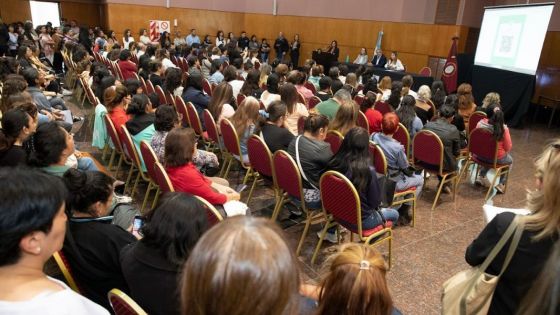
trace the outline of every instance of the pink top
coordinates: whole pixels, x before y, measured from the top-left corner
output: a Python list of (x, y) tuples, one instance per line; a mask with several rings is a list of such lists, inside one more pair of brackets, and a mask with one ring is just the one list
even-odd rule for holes
[(303, 85), (296, 85), (296, 90), (304, 96), (306, 102), (308, 102), (310, 98), (314, 96), (313, 92), (307, 88)]
[[(497, 158), (500, 159), (504, 158), (507, 154), (512, 148), (512, 143), (508, 127), (504, 124), (504, 131), (503, 138), (502, 140), (498, 142), (498, 153)], [(487, 118), (483, 118), (478, 122), (477, 127), (478, 128), (486, 128), (490, 125)]]

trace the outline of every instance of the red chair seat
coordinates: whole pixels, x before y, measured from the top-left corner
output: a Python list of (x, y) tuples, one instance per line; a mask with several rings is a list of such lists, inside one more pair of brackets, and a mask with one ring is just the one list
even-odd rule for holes
[[(387, 221), (385, 225), (386, 226), (380, 225), (372, 229), (362, 231), (363, 237), (367, 237), (386, 228), (392, 227), (393, 224), (392, 221)], [(352, 231), (355, 233), (357, 233), (357, 231)]]

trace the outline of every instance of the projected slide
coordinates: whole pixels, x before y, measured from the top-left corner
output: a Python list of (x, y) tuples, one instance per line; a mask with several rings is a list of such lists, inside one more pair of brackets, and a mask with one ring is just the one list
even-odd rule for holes
[(535, 74), (552, 11), (554, 5), (539, 5), (537, 6), (524, 6), (493, 8), (487, 8), (484, 15), (475, 58), (475, 64), (529, 74)]

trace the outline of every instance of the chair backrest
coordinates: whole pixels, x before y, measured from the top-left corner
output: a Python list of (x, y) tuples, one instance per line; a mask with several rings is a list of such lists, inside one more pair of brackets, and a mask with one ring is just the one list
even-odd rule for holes
[(175, 97), (176, 101), (175, 103), (176, 105), (176, 109), (179, 114), (181, 114), (182, 118), (182, 123), (184, 126), (188, 126), (190, 125), (189, 121), (189, 117), (187, 107), (184, 101), (181, 96), (177, 96)]
[(486, 160), (493, 161), (494, 167), (496, 167), (497, 162), (498, 146), (498, 142), (494, 138), (492, 133), (489, 129), (483, 128), (476, 128), (471, 131), (469, 139), (469, 152), (477, 157), (483, 158)]
[(267, 145), (262, 138), (256, 135), (253, 135), (248, 139), (247, 144), (248, 154), (251, 166), (255, 170), (259, 173), (268, 177), (272, 177), (273, 173), (272, 168), (272, 155)]
[(279, 150), (274, 153), (272, 161), (274, 184), (291, 196), (294, 197), (301, 201), (303, 197), (303, 185), (301, 175), (296, 163), (292, 157), (284, 150)]
[[(333, 219), (346, 227), (354, 226), (357, 227), (358, 235), (362, 236), (361, 211), (361, 206), (359, 196), (353, 184), (341, 173), (334, 171), (328, 171), (321, 176), (320, 183), (321, 201), (325, 212), (332, 215)], [(353, 227), (348, 230), (355, 231), (357, 230)]]
[(377, 173), (384, 174), (388, 173), (387, 172), (387, 163), (385, 155), (381, 147), (372, 141), (370, 141), (369, 146), (369, 151), (372, 159), (372, 163)]
[(139, 60), (137, 55), (136, 54), (132, 54), (131, 61), (135, 63), (137, 65), (139, 64)]
[(124, 81), (125, 79), (122, 72), (121, 68), (118, 62), (114, 62), (114, 66), (118, 74), (118, 77), (122, 80)]
[(139, 80), (141, 84), (142, 90), (143, 88), (143, 93), (147, 95), (149, 95), (148, 87), (147, 86), (146, 82), (143, 77), (139, 77)]
[(406, 127), (401, 123), (399, 123), (399, 125), (393, 136), (393, 138), (403, 145), (405, 150), (405, 153), (407, 157), (409, 156), (410, 140), (410, 135)]
[(385, 115), (387, 113), (392, 111), (390, 106), (388, 103), (380, 101), (379, 101), (375, 103), (374, 108), (379, 111), (382, 115)]
[(427, 130), (421, 130), (415, 134), (413, 141), (412, 153), (414, 162), (426, 163), (430, 165), (439, 167), (439, 173), (441, 174), (443, 170), (443, 157), (444, 149), (443, 144), (441, 140), (434, 132)]
[(329, 143), (331, 148), (331, 150), (335, 155), (337, 153), (341, 145), (344, 138), (344, 136), (339, 132), (334, 130), (330, 130), (329, 132), (328, 130), (325, 140), (325, 142)]
[(160, 85), (156, 86), (155, 87), (155, 91), (158, 96), (160, 103), (160, 105), (167, 104), (167, 100), (164, 92)]
[(298, 91), (297, 94), (298, 98), (298, 102), (302, 104), (307, 105), (307, 103), (303, 94)]
[(360, 107), (363, 102), (364, 98), (364, 96), (362, 95), (356, 95), (353, 100), (354, 100)]
[(176, 56), (175, 55), (171, 55), (170, 57), (170, 61), (176, 66), (179, 67), (179, 64)]
[(321, 99), (319, 97), (315, 96), (314, 96), (310, 98), (308, 102), (308, 107), (309, 109), (313, 109), (316, 106), (321, 102)]
[(175, 107), (176, 107), (175, 100), (174, 96), (169, 91), (165, 91), (165, 94), (166, 104), (173, 105)]
[(204, 78), (202, 84), (203, 82), (202, 88), (203, 86), (203, 90), (208, 96), (212, 96), (212, 89), (210, 84), (208, 80)]
[(233, 155), (241, 157), (239, 139), (236, 131), (232, 123), (227, 119), (225, 118), (220, 121), (220, 128), (222, 135), (223, 140), (226, 151)]
[(254, 63), (254, 67), (257, 71), (258, 69), (259, 71), (261, 64), (259, 61), (255, 61)]
[(365, 129), (369, 134), (369, 123), (365, 114), (361, 111), (360, 110), (356, 121), (356, 125)]
[(187, 110), (189, 123), (190, 127), (194, 130), (196, 134), (202, 136), (203, 132), (204, 132), (202, 128), (201, 122), (196, 109), (192, 103), (188, 101), (185, 105)]
[(431, 76), (432, 74), (432, 69), (426, 66), (424, 67), (420, 70), (419, 74), (423, 76)]
[(108, 114), (104, 116), (106, 129), (112, 142), (115, 147), (115, 149), (118, 153), (122, 153), (123, 152), (122, 145), (120, 139), (120, 137), (113, 123)]
[(217, 126), (215, 121), (213, 117), (208, 109), (204, 109), (203, 114), (204, 125), (205, 125), (208, 136), (208, 138), (217, 144), (221, 143), (220, 142), (219, 134)]
[(146, 80), (145, 82), (146, 84), (147, 94), (150, 94), (155, 93), (155, 89), (153, 83), (152, 84), (151, 80)]
[(266, 107), (262, 101), (263, 100), (259, 100), (259, 108), (262, 110), (266, 110)]
[(79, 287), (78, 286), (72, 274), (70, 266), (67, 260), (62, 251), (58, 251), (54, 253), (53, 252), (53, 257), (57, 265), (61, 271), (66, 281), (66, 282), (71, 289), (78, 293), (80, 293)]
[(142, 157), (146, 167), (149, 178), (151, 178), (153, 182), (155, 182), (157, 177), (156, 172), (154, 168), (155, 163), (159, 161), (158, 160), (157, 156), (149, 143), (145, 141), (141, 141), (140, 146), (140, 153)]
[(124, 154), (141, 170), (142, 169), (142, 165), (139, 157), (139, 153), (137, 152), (136, 147), (134, 143), (130, 134), (125, 125), (122, 125), (121, 128), (120, 136), (121, 142), (123, 149)]
[(467, 129), (468, 127), (467, 133), (468, 131), (468, 134), (475, 129), (479, 121), (487, 117), (486, 113), (485, 113), (481, 111), (475, 111), (469, 118), (468, 124)]
[(155, 182), (160, 189), (161, 192), (174, 192), (174, 188), (172, 183), (171, 182), (165, 169), (161, 163), (157, 162), (154, 165), (155, 176), (156, 176)]
[(108, 294), (108, 298), (112, 308), (116, 315), (147, 315), (147, 313), (131, 298), (119, 289), (112, 289)]
[(364, 85), (362, 84), (358, 84), (357, 88), (356, 86), (356, 91), (358, 92), (363, 90), (364, 89)]
[(202, 203), (205, 209), (207, 215), (208, 225), (209, 228), (223, 221), (223, 217), (222, 216), (216, 208), (209, 202), (205, 199), (201, 197), (197, 196), (193, 196), (196, 198)]
[(239, 107), (246, 97), (246, 96), (240, 93), (237, 96), (236, 100), (238, 107)]
[(308, 81), (307, 80), (304, 84), (304, 88), (305, 87), (308, 89), (315, 95), (317, 92), (316, 88), (314, 84)]

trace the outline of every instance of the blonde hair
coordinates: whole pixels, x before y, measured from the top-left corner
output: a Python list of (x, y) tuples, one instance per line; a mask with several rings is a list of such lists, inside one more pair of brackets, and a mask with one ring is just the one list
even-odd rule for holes
[(392, 85), (392, 81), (390, 77), (388, 76), (384, 76), (381, 80), (379, 84), (379, 89), (384, 90), (391, 89)]
[(533, 213), (531, 215), (524, 217), (526, 229), (537, 232), (534, 238), (538, 240), (560, 233), (560, 194), (557, 193), (560, 191), (560, 139), (555, 139), (535, 161), (536, 173), (536, 178), (541, 182), (542, 188), (528, 191), (526, 207)]
[(351, 88), (357, 88), (358, 84), (357, 79), (357, 77), (355, 73), (349, 73), (346, 77), (346, 78), (345, 84), (347, 84), (353, 87)]
[(422, 85), (418, 90), (418, 92), (417, 92), (419, 100), (423, 102), (428, 102), (431, 98), (431, 88), (426, 85)]
[(226, 314), (239, 315), (243, 314), (264, 315), (289, 315), (296, 314), (299, 297), (298, 291), (300, 283), (298, 264), (290, 249), (284, 240), (283, 233), (278, 226), (267, 219), (247, 216), (237, 216), (226, 220), (213, 227), (201, 237), (188, 259), (183, 269), (181, 294), (182, 306), (182, 314), (196, 315), (211, 314), (221, 315)]
[(231, 122), (236, 130), (238, 138), (242, 138), (244, 134), (247, 127), (252, 124), (256, 124), (259, 116), (259, 112), (260, 106), (259, 102), (255, 97), (249, 96), (244, 99), (241, 103), (233, 116), (232, 115)]
[(323, 266), (324, 277), (319, 296), (318, 315), (334, 314), (341, 315), (389, 315), (394, 307), (387, 284), (386, 279), (387, 267), (381, 254), (376, 250), (366, 245), (354, 243), (348, 243), (340, 247), (338, 252), (329, 257)]
[(501, 102), (499, 94), (495, 92), (491, 92), (487, 94), (483, 100), (482, 104), (482, 108), (485, 108), (492, 104), (495, 104), (500, 105)]
[(339, 108), (333, 120), (330, 124), (329, 129), (339, 131), (343, 136), (351, 129), (356, 126), (356, 122), (359, 110), (358, 106), (356, 104), (353, 100), (349, 100), (343, 102)]

